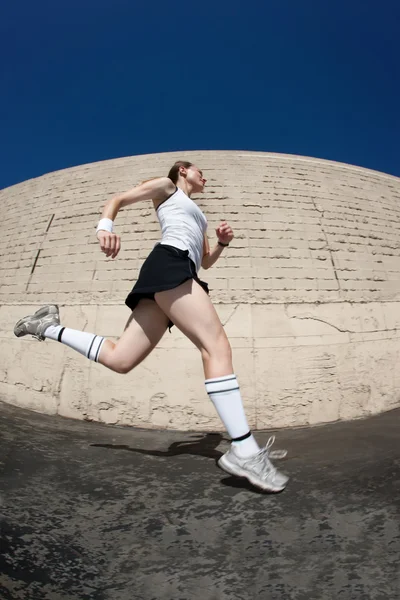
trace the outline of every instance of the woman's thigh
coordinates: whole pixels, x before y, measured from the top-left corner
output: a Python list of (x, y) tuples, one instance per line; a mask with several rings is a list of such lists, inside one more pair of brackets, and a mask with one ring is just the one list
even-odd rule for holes
[(214, 346), (217, 341), (228, 344), (225, 332), (217, 313), (208, 295), (198, 283), (194, 280), (188, 280), (181, 285), (174, 289), (155, 293), (155, 300), (160, 308), (171, 320), (199, 349), (208, 351)]

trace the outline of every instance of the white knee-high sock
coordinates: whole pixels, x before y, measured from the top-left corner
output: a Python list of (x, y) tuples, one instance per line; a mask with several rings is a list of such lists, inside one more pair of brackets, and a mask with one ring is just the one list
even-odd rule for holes
[(60, 326), (49, 326), (44, 333), (44, 337), (60, 342), (72, 348), (93, 361), (97, 362), (100, 351), (105, 338), (94, 334), (71, 329)]
[(205, 384), (207, 392), (215, 407), (230, 437), (237, 453), (244, 457), (250, 456), (258, 452), (260, 449), (249, 428), (245, 414), (239, 387), (236, 376), (232, 374), (225, 376), (206, 380)]

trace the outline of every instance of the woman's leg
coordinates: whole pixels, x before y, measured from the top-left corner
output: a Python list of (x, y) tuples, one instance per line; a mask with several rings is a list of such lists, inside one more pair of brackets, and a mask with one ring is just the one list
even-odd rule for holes
[(99, 355), (98, 362), (111, 369), (119, 373), (128, 373), (145, 359), (162, 338), (168, 326), (169, 320), (168, 318), (154, 301), (149, 299), (141, 299), (129, 319), (125, 329), (122, 335), (118, 341), (114, 343), (109, 340), (105, 340)]
[(193, 280), (189, 280), (175, 289), (155, 293), (155, 300), (162, 310), (171, 320), (197, 347), (201, 353), (205, 375), (207, 379), (229, 375), (233, 372), (232, 355), (229, 341), (214, 307), (209, 297), (199, 284)]
[(175, 289), (157, 293), (155, 297), (157, 303), (173, 322), (197, 347), (201, 353), (206, 381), (206, 389), (215, 406), (218, 413), (232, 439), (237, 441), (238, 448), (241, 452), (249, 455), (258, 452), (259, 448), (250, 432), (243, 406), (239, 388), (233, 369), (231, 348), (227, 337), (220, 320), (210, 299), (198, 283), (193, 280), (189, 280)]
[(221, 467), (232, 474), (246, 477), (255, 485), (265, 490), (274, 492), (283, 490), (289, 479), (273, 467), (268, 457), (268, 448), (261, 451), (249, 428), (243, 406), (238, 383), (233, 370), (231, 348), (221, 322), (209, 297), (199, 284), (192, 279), (175, 289), (157, 293), (154, 298), (162, 310), (171, 320), (197, 347), (201, 352), (206, 380), (206, 389), (214, 405), (232, 440), (231, 449), (217, 462)]
[(92, 360), (100, 363), (112, 370), (119, 373), (127, 373), (140, 363), (158, 343), (166, 331), (168, 324), (168, 319), (155, 302), (149, 299), (142, 299), (135, 308), (120, 339), (115, 343), (101, 336), (64, 327), (60, 325), (58, 307), (54, 305), (45, 306), (37, 311), (34, 315), (22, 318), (16, 325), (13, 333), (18, 337), (32, 335), (40, 339), (51, 339), (62, 343), (70, 347)]

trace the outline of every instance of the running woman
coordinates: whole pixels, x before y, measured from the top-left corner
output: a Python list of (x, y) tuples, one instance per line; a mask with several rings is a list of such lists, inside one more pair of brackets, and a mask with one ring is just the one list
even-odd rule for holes
[(264, 448), (260, 448), (250, 430), (244, 410), (238, 382), (233, 369), (231, 348), (223, 327), (210, 298), (207, 284), (198, 278), (199, 268), (209, 269), (218, 259), (234, 237), (231, 227), (224, 221), (216, 228), (217, 242), (213, 249), (209, 247), (206, 217), (190, 196), (203, 191), (206, 181), (201, 170), (188, 161), (178, 161), (172, 167), (167, 177), (156, 178), (141, 184), (123, 194), (113, 197), (106, 203), (96, 231), (102, 252), (108, 257), (115, 258), (120, 250), (120, 237), (113, 232), (114, 221), (120, 209), (140, 201), (152, 200), (162, 231), (161, 241), (156, 244), (141, 267), (138, 279), (125, 301), (132, 312), (124, 331), (116, 343), (95, 334), (74, 330), (60, 325), (58, 305), (48, 305), (41, 308), (33, 315), (22, 318), (14, 327), (16, 337), (31, 335), (39, 340), (49, 339), (61, 342), (87, 357), (118, 373), (128, 373), (144, 360), (159, 342), (167, 329), (175, 325), (191, 340), (200, 351), (204, 369), (206, 390), (231, 439), (231, 447), (218, 461), (218, 465), (230, 474), (246, 478), (255, 486), (269, 492), (279, 492), (285, 488), (288, 478), (274, 467), (270, 459), (274, 454), (278, 457), (285, 454), (270, 451), (272, 438)]

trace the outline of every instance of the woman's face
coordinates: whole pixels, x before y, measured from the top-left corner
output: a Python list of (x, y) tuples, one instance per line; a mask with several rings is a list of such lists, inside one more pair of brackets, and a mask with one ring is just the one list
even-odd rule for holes
[(205, 186), (206, 180), (203, 176), (202, 172), (197, 166), (193, 165), (186, 170), (186, 178), (187, 182), (191, 185), (193, 193), (197, 193), (202, 192)]

